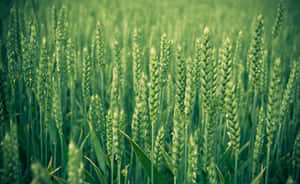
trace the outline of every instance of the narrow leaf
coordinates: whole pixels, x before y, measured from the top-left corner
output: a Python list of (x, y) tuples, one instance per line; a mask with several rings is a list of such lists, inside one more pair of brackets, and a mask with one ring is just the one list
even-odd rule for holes
[(91, 173), (89, 173), (89, 171), (85, 169), (84, 168), (83, 172), (87, 181), (89, 182), (87, 183), (96, 183), (96, 179), (93, 177)]
[(100, 182), (100, 183), (105, 184), (107, 184), (107, 182), (105, 178), (98, 167), (96, 165), (91, 159), (86, 156), (84, 156), (85, 160), (86, 158), (94, 168), (95, 171)]
[(225, 183), (224, 177), (218, 166), (215, 164), (217, 171), (219, 175), (220, 183), (223, 184)]
[(262, 168), (260, 173), (258, 175), (251, 183), (252, 184), (259, 184), (265, 170), (265, 168)]
[(85, 144), (88, 139), (89, 135), (90, 136), (89, 132), (82, 142), (80, 146), (81, 151), (82, 150)]
[(60, 167), (59, 167), (55, 169), (50, 172), (49, 175), (52, 176), (58, 171), (62, 168)]
[(162, 154), (166, 161), (169, 169), (171, 171), (172, 175), (174, 175), (174, 171), (173, 173), (174, 167), (172, 163), (172, 160), (170, 156), (168, 154), (164, 149), (164, 148), (161, 147)]
[(55, 180), (60, 184), (66, 184), (67, 183), (64, 179), (54, 175), (52, 176), (54, 179)]
[(239, 152), (239, 154), (245, 150), (250, 144), (250, 141), (248, 141), (248, 142), (244, 144), (241, 148)]
[(92, 143), (93, 144), (97, 159), (100, 166), (100, 169), (103, 171), (105, 171), (105, 156), (101, 146), (97, 137), (95, 133), (92, 125), (91, 122), (88, 122), (90, 130), (91, 137)]
[[(151, 177), (151, 161), (137, 144), (124, 132), (120, 130), (121, 134), (125, 136), (129, 142), (136, 155), (137, 158), (141, 164), (144, 170), (148, 176), (149, 177)], [(163, 184), (167, 184), (167, 182), (165, 178), (164, 179), (155, 167), (154, 168), (154, 184), (158, 184), (156, 183)]]

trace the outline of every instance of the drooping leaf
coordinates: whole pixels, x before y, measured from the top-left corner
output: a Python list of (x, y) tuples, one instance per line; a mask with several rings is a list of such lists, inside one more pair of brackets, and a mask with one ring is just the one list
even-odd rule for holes
[(93, 127), (91, 123), (92, 122), (88, 122), (91, 136), (92, 144), (94, 148), (98, 162), (100, 166), (100, 168), (104, 173), (105, 169), (105, 155), (103, 150), (102, 149), (101, 144), (100, 144), (98, 139), (96, 135)]
[(66, 180), (65, 180), (62, 178), (54, 175), (52, 176), (55, 181), (56, 181), (60, 184), (66, 184), (67, 183)]
[(244, 144), (241, 148), (239, 152), (239, 154), (243, 152), (250, 144), (250, 141), (248, 141), (248, 142)]
[[(121, 134), (125, 136), (125, 137), (129, 142), (132, 148), (135, 153), (137, 158), (141, 164), (145, 172), (148, 176), (149, 177), (151, 177), (151, 161), (137, 144), (124, 132), (120, 130)], [(156, 167), (154, 167), (154, 184), (166, 184), (168, 183), (166, 179), (159, 173)]]
[(265, 168), (262, 168), (261, 171), (251, 183), (252, 184), (259, 184), (265, 170)]
[(83, 140), (80, 146), (81, 151), (82, 150), (84, 146), (90, 135), (90, 134), (89, 132)]
[(101, 171), (91, 159), (86, 156), (83, 157), (88, 160), (93, 167), (97, 175), (98, 179), (100, 182), (100, 183), (105, 184), (107, 184), (107, 182), (105, 178), (101, 172)]
[(174, 176), (174, 172), (172, 171), (174, 171), (174, 167), (172, 163), (172, 159), (171, 158), (165, 150), (166, 149), (164, 149), (161, 147), (162, 152), (163, 156), (165, 159), (167, 163), (169, 169)]
[(225, 182), (224, 176), (223, 175), (221, 171), (217, 165), (215, 164), (218, 174), (219, 174), (220, 184), (224, 184)]
[(83, 171), (84, 177), (85, 175), (85, 180), (89, 183), (95, 183), (96, 184), (97, 183), (95, 178), (93, 176), (88, 170), (84, 169)]

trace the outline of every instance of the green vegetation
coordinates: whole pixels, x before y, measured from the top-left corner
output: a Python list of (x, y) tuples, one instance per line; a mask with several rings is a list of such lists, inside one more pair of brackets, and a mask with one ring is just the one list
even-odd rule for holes
[(300, 26), (297, 22), (300, 14), (296, 0), (257, 1), (227, 0), (95, 0), (86, 1), (72, 0), (53, 1), (33, 0), (0, 1), (0, 165), (0, 183), (8, 184), (15, 183), (124, 184), (189, 184), (288, 183), (297, 183), (300, 179), (300, 51)]

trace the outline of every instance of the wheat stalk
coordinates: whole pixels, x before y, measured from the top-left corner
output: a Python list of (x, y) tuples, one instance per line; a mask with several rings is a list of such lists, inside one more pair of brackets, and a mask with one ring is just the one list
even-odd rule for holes
[(280, 102), (279, 92), (280, 80), (280, 58), (277, 58), (274, 63), (272, 75), (271, 73), (271, 79), (269, 87), (268, 101), (267, 108), (267, 124), (266, 128), (267, 138), (267, 166), (265, 183), (267, 184), (268, 180), (268, 174), (269, 166), (270, 154), (271, 148), (275, 134), (277, 130), (277, 124), (279, 120), (277, 113), (277, 109), (279, 108)]
[(151, 183), (153, 183), (154, 179), (153, 170), (154, 150), (154, 139), (155, 135), (154, 135), (157, 122), (158, 115), (159, 99), (160, 90), (159, 79), (159, 72), (160, 74), (159, 68), (159, 64), (155, 49), (153, 47), (150, 52), (151, 57), (150, 68), (151, 72), (150, 79), (149, 101), (149, 108), (151, 127), (151, 162), (152, 160), (151, 169)]

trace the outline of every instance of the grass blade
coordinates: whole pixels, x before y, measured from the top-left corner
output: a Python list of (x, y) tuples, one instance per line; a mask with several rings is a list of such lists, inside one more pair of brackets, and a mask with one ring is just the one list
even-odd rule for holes
[(165, 150), (161, 147), (162, 152), (163, 156), (165, 159), (167, 163), (168, 167), (172, 174), (173, 176), (174, 174), (174, 167), (172, 163), (172, 159), (171, 158)]
[(93, 167), (95, 171), (100, 182), (100, 183), (105, 184), (107, 184), (107, 182), (105, 178), (98, 167), (96, 165), (91, 159), (86, 156), (83, 157), (88, 160)]
[(251, 183), (252, 184), (259, 184), (265, 170), (265, 169), (264, 167), (261, 171)]
[(100, 169), (103, 171), (107, 170), (105, 169), (106, 165), (105, 164), (105, 155), (103, 150), (102, 149), (101, 144), (100, 144), (98, 139), (94, 131), (94, 129), (91, 123), (92, 122), (88, 122), (90, 130), (91, 137), (92, 143), (94, 147), (97, 159), (100, 166)]
[[(121, 131), (120, 132), (129, 142), (132, 148), (135, 153), (137, 158), (141, 164), (145, 172), (150, 179), (151, 175), (151, 162), (150, 160), (138, 145), (125, 133), (125, 132)], [(164, 179), (155, 167), (154, 168), (154, 183), (166, 184), (168, 183), (165, 178)]]

